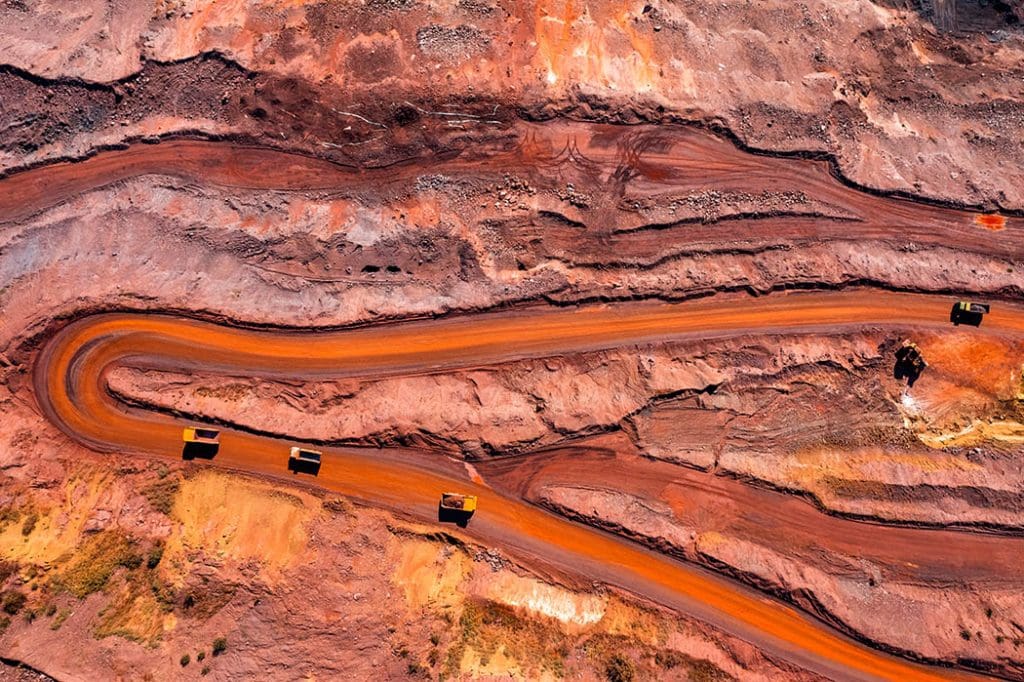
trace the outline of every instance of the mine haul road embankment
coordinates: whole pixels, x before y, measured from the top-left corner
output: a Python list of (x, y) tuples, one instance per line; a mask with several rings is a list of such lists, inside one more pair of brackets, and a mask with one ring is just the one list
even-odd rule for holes
[[(344, 189), (371, 188), (375, 193), (414, 182), (426, 169), (455, 177), (476, 177), (506, 173), (513, 169), (545, 185), (561, 182), (562, 172), (583, 174), (575, 181), (593, 183), (592, 192), (607, 193), (614, 203), (648, 197), (667, 202), (673, 197), (700, 198), (713, 186), (730, 197), (785, 191), (812, 203), (779, 221), (770, 209), (731, 223), (728, 238), (733, 241), (790, 241), (831, 239), (888, 241), (899, 235), (900, 243), (948, 248), (1003, 257), (1016, 257), (1024, 231), (1024, 216), (993, 215), (869, 193), (839, 182), (825, 161), (749, 154), (707, 131), (685, 126), (615, 126), (581, 122), (562, 121), (544, 124), (519, 123), (498, 141), (483, 142), (468, 149), (453, 149), (442, 157), (414, 157), (377, 168), (340, 163), (304, 154), (233, 142), (172, 138), (103, 151), (84, 159), (49, 163), (0, 176), (0, 224), (18, 222), (84, 194), (142, 176), (170, 176), (207, 186), (245, 190), (292, 192), (337, 192)], [(663, 216), (650, 225), (640, 216), (618, 210), (602, 212), (614, 216), (615, 232), (603, 237), (634, 242), (644, 230), (662, 230), (673, 221)], [(721, 228), (704, 216), (686, 221), (688, 243), (722, 241)], [(631, 180), (620, 185), (614, 179), (628, 167)], [(992, 218), (993, 229), (979, 226)]]
[[(97, 450), (135, 452), (180, 459), (182, 420), (120, 404), (107, 388), (106, 374), (117, 365), (173, 367), (244, 375), (310, 378), (424, 373), (493, 364), (509, 360), (671, 341), (755, 333), (842, 332), (873, 325), (940, 329), (947, 326), (952, 300), (941, 297), (860, 290), (843, 292), (779, 294), (757, 299), (721, 296), (683, 303), (634, 303), (559, 309), (525, 309), (330, 331), (275, 331), (238, 329), (180, 317), (129, 313), (102, 313), (81, 318), (59, 330), (40, 352), (35, 365), (34, 388), (41, 409), (61, 430), (80, 443)], [(944, 679), (973, 677), (969, 673), (921, 665), (873, 650), (776, 601), (718, 577), (458, 477), (384, 455), (351, 448), (327, 448), (316, 485), (428, 520), (435, 520), (439, 492), (450, 488), (480, 496), (480, 510), (467, 530), (468, 536), (573, 574), (614, 585), (710, 622), (786, 659), (835, 679)], [(285, 468), (289, 441), (226, 429), (213, 464), (265, 476), (294, 478)], [(1024, 307), (1000, 304), (985, 320), (983, 334), (1024, 333)]]

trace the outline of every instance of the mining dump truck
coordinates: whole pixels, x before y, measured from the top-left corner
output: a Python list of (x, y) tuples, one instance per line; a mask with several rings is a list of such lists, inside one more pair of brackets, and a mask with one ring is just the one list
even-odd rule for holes
[(458, 493), (442, 493), (440, 504), (442, 508), (460, 511), (471, 515), (476, 509), (477, 503), (477, 497)]
[(215, 445), (219, 444), (219, 430), (215, 429), (200, 427), (186, 427), (183, 431), (183, 443), (194, 443), (208, 445)]
[(296, 447), (291, 447), (288, 462), (288, 469), (294, 473), (303, 472), (309, 473), (313, 475), (318, 475), (321, 464), (322, 453), (318, 451)]
[(975, 326), (979, 326), (984, 315), (990, 312), (990, 305), (986, 303), (980, 303), (965, 301), (959, 301), (955, 303), (951, 312), (951, 320), (955, 326), (964, 323)]
[(442, 493), (439, 505), (439, 520), (443, 522), (453, 522), (461, 527), (465, 527), (478, 506), (476, 496), (450, 492)]
[(305, 449), (293, 446), (290, 450), (289, 460), (293, 463), (303, 463), (309, 465), (319, 466), (321, 462), (322, 453), (318, 451)]
[(197, 458), (208, 459), (215, 457), (219, 449), (219, 430), (215, 429), (197, 426), (191, 426), (183, 429), (182, 437), (184, 444), (182, 454), (183, 459), (192, 460)]

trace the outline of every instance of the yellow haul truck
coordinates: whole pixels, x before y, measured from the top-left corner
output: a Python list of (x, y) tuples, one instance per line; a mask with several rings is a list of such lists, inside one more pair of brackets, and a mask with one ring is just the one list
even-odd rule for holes
[(477, 497), (475, 496), (449, 492), (442, 495), (440, 504), (443, 508), (460, 511), (471, 515), (476, 509), (477, 505)]
[(205, 427), (192, 426), (184, 428), (183, 433), (183, 442), (187, 444), (192, 443), (211, 445), (215, 445), (219, 444), (219, 430)]
[(211, 459), (216, 456), (219, 449), (219, 442), (220, 430), (199, 426), (190, 426), (183, 429), (182, 438), (184, 444), (182, 454), (183, 459), (192, 460), (196, 458)]
[(453, 522), (462, 527), (466, 526), (477, 508), (477, 496), (451, 492), (446, 492), (441, 495), (438, 513), (440, 522)]

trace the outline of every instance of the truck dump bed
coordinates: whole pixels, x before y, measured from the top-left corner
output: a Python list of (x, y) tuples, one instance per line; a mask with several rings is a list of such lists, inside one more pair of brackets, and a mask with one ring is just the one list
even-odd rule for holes
[(471, 513), (476, 510), (477, 501), (477, 497), (458, 493), (443, 493), (441, 499), (441, 507), (452, 510)]
[(205, 427), (186, 427), (183, 431), (183, 442), (189, 443), (217, 444), (219, 441), (219, 430)]
[(311, 464), (320, 464), (321, 462), (322, 453), (318, 451), (304, 449), (297, 447), (292, 447), (289, 454), (290, 459)]

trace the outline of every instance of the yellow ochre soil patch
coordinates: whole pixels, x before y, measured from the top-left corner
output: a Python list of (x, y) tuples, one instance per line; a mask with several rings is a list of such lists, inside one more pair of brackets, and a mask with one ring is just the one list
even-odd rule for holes
[(52, 507), (36, 502), (5, 510), (0, 521), (0, 557), (37, 565), (52, 564), (77, 547), (87, 522), (102, 499), (108, 496), (113, 478), (112, 474), (84, 472), (80, 477), (71, 478), (65, 486), (62, 503)]
[(472, 571), (472, 562), (466, 554), (449, 546), (422, 539), (404, 539), (394, 538), (395, 545), (393, 550), (397, 555), (393, 577), (394, 583), (401, 588), (408, 605), (415, 608), (429, 605), (437, 607), (456, 605), (460, 586)]
[(171, 516), (181, 523), (176, 526), (166, 544), (166, 558), (172, 562), (199, 549), (218, 558), (238, 561), (259, 560), (274, 576), (299, 563), (307, 547), (307, 526), (322, 507), (317, 498), (303, 492), (282, 492), (271, 485), (213, 471), (205, 471), (182, 481), (172, 506)]
[(974, 472), (982, 470), (982, 466), (959, 456), (927, 451), (910, 452), (881, 448), (863, 448), (848, 450), (823, 448), (800, 451), (794, 458), (782, 462), (786, 480), (796, 481), (810, 489), (825, 479), (838, 480), (869, 480), (883, 476), (886, 480), (902, 478), (911, 472)]

